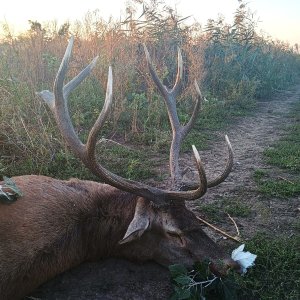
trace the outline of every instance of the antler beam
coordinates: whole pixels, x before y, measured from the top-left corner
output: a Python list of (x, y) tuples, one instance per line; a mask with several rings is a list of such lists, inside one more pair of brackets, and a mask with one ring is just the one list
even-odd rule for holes
[[(87, 144), (82, 143), (75, 132), (69, 114), (67, 102), (69, 94), (90, 74), (96, 63), (97, 57), (82, 71), (73, 79), (64, 86), (64, 82), (74, 42), (73, 36), (70, 40), (55, 80), (54, 89), (54, 93), (47, 91), (43, 91), (38, 93), (50, 107), (54, 114), (61, 133), (76, 156), (97, 176), (105, 182), (122, 190), (147, 198), (152, 201), (157, 205), (167, 204), (171, 201), (178, 201), (193, 200), (199, 198), (204, 195), (207, 189), (207, 184), (205, 172), (200, 159), (198, 152), (194, 146), (193, 149), (199, 176), (198, 186), (194, 190), (188, 191), (167, 191), (152, 187), (145, 184), (123, 178), (109, 171), (98, 163), (95, 154), (95, 149), (97, 136), (108, 116), (112, 103), (112, 89), (113, 79), (111, 67), (109, 69), (106, 96), (104, 106), (98, 118), (90, 132), (88, 139)], [(178, 87), (181, 76), (180, 74), (172, 91), (174, 95), (178, 92)], [(170, 108), (176, 111), (176, 107), (169, 100)], [(174, 118), (174, 124), (177, 126), (178, 121)]]
[[(168, 89), (160, 80), (153, 66), (149, 52), (145, 44), (144, 45), (144, 49), (149, 70), (152, 78), (158, 89), (162, 95), (167, 107), (169, 119), (171, 125), (173, 136), (170, 149), (170, 157), (169, 161), (171, 176), (172, 188), (177, 190), (182, 189), (194, 189), (199, 183), (189, 183), (183, 182), (182, 176), (182, 172), (180, 171), (179, 162), (180, 147), (183, 140), (193, 127), (201, 109), (201, 105), (203, 101), (203, 97), (199, 87), (195, 79), (194, 85), (197, 93), (196, 101), (193, 112), (189, 121), (187, 124), (182, 126), (179, 121), (176, 105), (176, 96), (179, 94), (183, 70), (183, 63), (180, 49), (178, 47), (178, 65), (176, 81), (172, 89)], [(207, 183), (207, 187), (213, 187), (224, 181), (232, 170), (233, 162), (233, 151), (228, 137), (225, 136), (228, 150), (228, 160), (225, 169), (220, 176)]]

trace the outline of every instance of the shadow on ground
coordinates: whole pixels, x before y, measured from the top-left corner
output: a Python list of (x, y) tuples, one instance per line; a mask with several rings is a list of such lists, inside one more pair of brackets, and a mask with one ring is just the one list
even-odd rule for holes
[(154, 263), (148, 263), (140, 265), (120, 259), (109, 259), (104, 261), (95, 263), (85, 263), (71, 270), (60, 275), (43, 285), (24, 300), (32, 299), (53, 300), (85, 300), (87, 299), (92, 300), (142, 300), (169, 299), (172, 293), (172, 289), (168, 270)]

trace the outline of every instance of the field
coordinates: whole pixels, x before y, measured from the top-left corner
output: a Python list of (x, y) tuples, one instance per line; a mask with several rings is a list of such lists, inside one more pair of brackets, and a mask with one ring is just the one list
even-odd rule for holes
[[(226, 161), (224, 135), (228, 135), (233, 146), (235, 163), (232, 173), (224, 183), (212, 189), (201, 199), (186, 204), (196, 214), (233, 235), (236, 229), (228, 216), (234, 219), (248, 250), (258, 255), (256, 266), (241, 278), (237, 278), (239, 299), (284, 299), (295, 300), (300, 298), (299, 214), (300, 178), (300, 57), (296, 50), (283, 43), (269, 40), (257, 34), (245, 7), (240, 6), (235, 13), (235, 23), (228, 25), (221, 20), (209, 21), (204, 32), (195, 26), (182, 27), (178, 16), (158, 9), (147, 16), (147, 22), (140, 27), (133, 19), (121, 24), (106, 24), (96, 15), (88, 15), (85, 24), (68, 24), (58, 29), (50, 26), (42, 28), (40, 23), (32, 22), (30, 31), (16, 38), (11, 37), (7, 27), (7, 35), (0, 45), (0, 177), (28, 174), (41, 174), (63, 179), (73, 177), (96, 180), (71, 153), (57, 130), (51, 113), (35, 92), (51, 88), (68, 40), (72, 34), (75, 38), (75, 47), (69, 74), (70, 78), (79, 72), (94, 57), (99, 54), (99, 61), (92, 76), (76, 89), (70, 100), (70, 109), (75, 128), (84, 141), (103, 104), (108, 66), (112, 64), (114, 76), (114, 102), (110, 118), (101, 134), (98, 152), (107, 168), (124, 177), (163, 187), (168, 182), (168, 155), (171, 135), (166, 108), (148, 73), (141, 41), (147, 44), (159, 75), (167, 86), (172, 86), (175, 80), (177, 46), (182, 49), (184, 65), (182, 94), (177, 101), (179, 119), (184, 125), (188, 120), (193, 108), (195, 94), (193, 82), (198, 81), (206, 100), (195, 126), (182, 145), (180, 165), (192, 171), (191, 144), (196, 145), (204, 162), (208, 178), (214, 178), (216, 170), (221, 171)], [(126, 261), (112, 259), (97, 263), (88, 263), (59, 276), (36, 291), (29, 299), (168, 299), (173, 291), (168, 271), (152, 263), (140, 266)], [(230, 251), (239, 245), (203, 225), (204, 230), (220, 244)], [(159, 13), (165, 16), (159, 20), (153, 17)], [(193, 172), (188, 170), (186, 177), (193, 176)]]
[[(201, 200), (188, 203), (189, 207), (203, 218), (234, 236), (236, 235), (235, 228), (227, 214), (234, 218), (248, 250), (258, 255), (256, 266), (240, 279), (240, 299), (299, 299), (299, 199), (299, 136), (300, 86), (298, 85), (288, 91), (280, 93), (264, 101), (260, 101), (250, 115), (237, 118), (226, 130), (218, 130), (216, 141), (212, 141), (206, 146), (210, 149), (201, 152), (209, 178), (213, 177), (216, 167), (222, 169), (225, 147), (222, 133), (227, 133), (233, 144), (235, 156), (235, 166), (229, 178), (223, 184), (210, 190)], [(136, 265), (123, 260), (112, 259), (97, 263), (88, 263), (62, 275), (44, 286), (34, 296), (43, 299), (63, 299), (67, 296), (75, 295), (81, 299), (167, 299), (172, 292), (168, 271), (155, 264)], [(284, 166), (276, 162), (270, 162), (270, 157), (276, 157), (276, 153), (282, 151), (282, 143), (289, 142), (292, 149), (295, 145), (297, 150), (291, 156), (286, 153), (279, 155), (289, 162)], [(225, 239), (219, 234), (204, 226), (204, 230), (219, 243), (230, 250), (238, 246), (235, 242)], [(185, 153), (182, 160), (182, 164), (190, 164), (189, 153)], [(81, 277), (81, 284), (76, 283)]]

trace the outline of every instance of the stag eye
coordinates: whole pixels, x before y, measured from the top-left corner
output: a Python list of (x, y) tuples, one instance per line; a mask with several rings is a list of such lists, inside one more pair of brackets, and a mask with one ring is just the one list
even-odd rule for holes
[(167, 235), (173, 239), (171, 240), (175, 240), (181, 244), (182, 246), (185, 245), (185, 241), (183, 237), (179, 234), (175, 232), (171, 232), (169, 231), (168, 230)]
[(167, 234), (172, 237), (180, 237), (178, 233), (169, 231), (168, 230)]

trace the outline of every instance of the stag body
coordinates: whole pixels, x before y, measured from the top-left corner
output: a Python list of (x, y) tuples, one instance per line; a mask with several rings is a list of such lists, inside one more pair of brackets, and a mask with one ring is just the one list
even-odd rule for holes
[(203, 196), (209, 188), (217, 185), (226, 179), (232, 168), (233, 156), (230, 142), (226, 136), (229, 153), (228, 161), (223, 173), (213, 180), (208, 181), (197, 150), (193, 147), (199, 178), (198, 182), (183, 182), (178, 162), (180, 145), (183, 139), (191, 129), (200, 110), (202, 97), (199, 87), (195, 81), (197, 95), (196, 104), (190, 120), (186, 125), (182, 126), (179, 122), (176, 109), (176, 96), (179, 92), (182, 73), (182, 57), (178, 50), (178, 71), (175, 86), (170, 90), (161, 83), (152, 65), (149, 53), (145, 47), (146, 56), (151, 76), (162, 95), (167, 107), (173, 135), (170, 151), (171, 189), (164, 190), (126, 179), (110, 172), (99, 163), (95, 154), (98, 134), (107, 118), (112, 102), (112, 72), (109, 68), (106, 98), (103, 109), (90, 132), (86, 144), (82, 143), (76, 134), (69, 115), (67, 101), (68, 95), (88, 76), (95, 65), (96, 59), (68, 83), (63, 85), (73, 45), (73, 38), (71, 38), (56, 78), (53, 92), (45, 91), (39, 93), (52, 110), (61, 133), (71, 149), (90, 171), (108, 184), (77, 180), (63, 181), (41, 176), (22, 176), (13, 178), (23, 195), (15, 202), (9, 205), (0, 203), (0, 300), (19, 299), (50, 278), (76, 265), (88, 260), (94, 260), (112, 256), (125, 258), (137, 261), (153, 260), (163, 265), (178, 263), (191, 265), (196, 261), (211, 260), (211, 270), (218, 274), (223, 274), (228, 266), (239, 269), (238, 265), (233, 261), (203, 232), (196, 216), (185, 207), (185, 201), (194, 200)]
[(12, 178), (25, 195), (11, 205), (0, 204), (0, 294), (2, 300), (20, 299), (44, 282), (58, 274), (75, 266), (85, 261), (93, 261), (108, 257), (120, 257), (136, 261), (153, 260), (165, 266), (180, 262), (190, 266), (195, 261), (201, 260), (205, 257), (213, 262), (216, 259), (225, 259), (230, 264), (230, 260), (202, 231), (201, 227), (192, 212), (186, 209), (183, 203), (165, 208), (153, 207), (149, 201), (105, 184), (74, 179), (67, 181), (56, 180), (48, 177), (31, 175)]
[(12, 300), (24, 296), (36, 287), (50, 278), (84, 261), (104, 257), (120, 255), (118, 242), (122, 239), (134, 214), (137, 196), (119, 190), (108, 185), (87, 181), (72, 180), (68, 181), (61, 181), (46, 177), (38, 176), (22, 176), (14, 178), (15, 182), (24, 191), (24, 196), (11, 205), (0, 204), (0, 218), (1, 222), (0, 235), (0, 298)]

